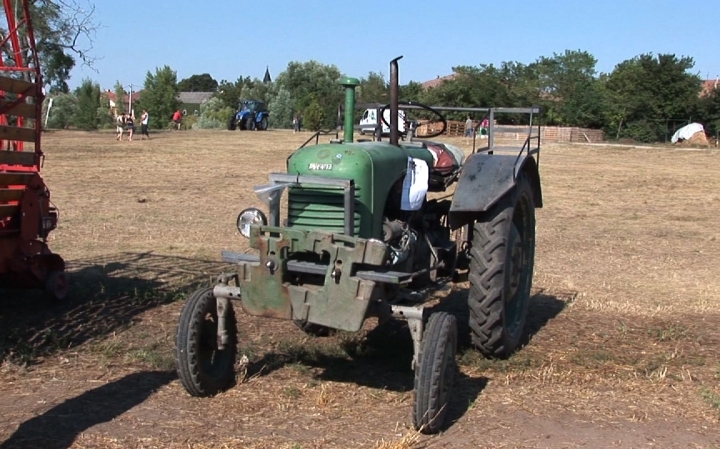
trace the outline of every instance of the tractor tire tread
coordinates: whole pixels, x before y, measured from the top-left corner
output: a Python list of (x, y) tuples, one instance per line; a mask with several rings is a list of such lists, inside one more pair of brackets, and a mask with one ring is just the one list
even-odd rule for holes
[[(415, 402), (413, 413), (414, 427), (424, 433), (436, 433), (440, 431), (444, 423), (447, 412), (449, 394), (443, 401), (442, 390), (445, 385), (451, 391), (455, 370), (455, 358), (457, 339), (457, 326), (455, 317), (445, 312), (435, 312), (430, 318), (424, 333), (414, 380)], [(447, 363), (451, 363), (453, 365), (448, 368)], [(451, 378), (446, 378), (449, 373)], [(451, 350), (451, 354), (446, 353)]]
[(175, 361), (178, 375), (184, 387), (192, 396), (201, 397), (212, 396), (227, 388), (233, 380), (233, 373), (237, 340), (237, 327), (231, 302), (228, 305), (227, 329), (230, 337), (225, 356), (231, 359), (227, 363), (229, 367), (227, 372), (218, 378), (211, 378), (201, 371), (198, 350), (200, 343), (200, 335), (207, 313), (214, 306), (208, 302), (215, 301), (211, 288), (204, 288), (196, 291), (189, 296), (182, 310), (178, 326), (175, 351)]
[(485, 356), (495, 358), (507, 358), (516, 348), (515, 344), (506, 340), (504, 333), (504, 267), (507, 249), (509, 228), (512, 224), (513, 214), (517, 199), (517, 192), (530, 187), (526, 176), (521, 175), (515, 189), (505, 196), (490, 211), (491, 220), (476, 222), (473, 227), (473, 241), (470, 253), (470, 267), (468, 277), (470, 284), (468, 302), (470, 315), (469, 324), (472, 344)]

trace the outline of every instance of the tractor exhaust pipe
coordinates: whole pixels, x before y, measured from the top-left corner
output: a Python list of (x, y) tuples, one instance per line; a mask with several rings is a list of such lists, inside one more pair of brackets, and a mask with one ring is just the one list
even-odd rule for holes
[(399, 104), (398, 106), (399, 98), (399, 89), (398, 60), (402, 59), (403, 56), (399, 56), (390, 62), (390, 145), (399, 145), (399, 131), (398, 133), (399, 125), (398, 120)]
[(354, 136), (354, 120), (355, 98), (355, 88), (360, 84), (359, 79), (347, 77), (340, 82), (345, 89), (345, 93), (346, 97), (345, 100), (344, 143), (352, 143)]

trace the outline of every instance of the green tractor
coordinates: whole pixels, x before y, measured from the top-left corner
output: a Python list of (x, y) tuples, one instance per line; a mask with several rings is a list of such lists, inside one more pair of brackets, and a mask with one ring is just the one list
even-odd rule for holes
[[(292, 320), (310, 334), (332, 329), (357, 332), (369, 317), (406, 320), (413, 340), (414, 397), (413, 426), (429, 434), (443, 429), (456, 370), (457, 317), (433, 307), (438, 301), (431, 293), (455, 281), (469, 284), (469, 325), (473, 345), (485, 356), (507, 358), (521, 343), (529, 304), (535, 253), (535, 208), (542, 206), (538, 166), (540, 145), (539, 108), (439, 108), (402, 102), (404, 109), (424, 109), (438, 116), (442, 127), (427, 138), (438, 136), (447, 126), (440, 109), (486, 113), (491, 127), (486, 145), (465, 158), (463, 151), (453, 145), (412, 137), (399, 141), (398, 57), (391, 62), (389, 141), (353, 141), (356, 78), (343, 79), (346, 95), (343, 139), (299, 148), (287, 159), (287, 173), (270, 173), (268, 184), (254, 188), (266, 207), (244, 209), (237, 218), (238, 231), (248, 239), (254, 254), (223, 252), (223, 260), (237, 264), (237, 271), (221, 274), (213, 286), (195, 291), (184, 304), (177, 330), (175, 355), (178, 374), (185, 389), (193, 396), (211, 396), (233, 385), (237, 335), (233, 302), (249, 315)], [(494, 145), (495, 116), (505, 113), (528, 116), (527, 137), (522, 146), (507, 147)], [(287, 191), (287, 217), (281, 217), (280, 198)], [(453, 195), (438, 195), (454, 188)]]

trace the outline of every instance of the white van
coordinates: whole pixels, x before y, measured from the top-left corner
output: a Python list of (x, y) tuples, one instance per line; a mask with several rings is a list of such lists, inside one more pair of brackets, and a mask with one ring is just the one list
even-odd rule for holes
[[(372, 135), (375, 131), (378, 117), (378, 109), (366, 109), (363, 114), (360, 121), (360, 134), (363, 135), (368, 134)], [(405, 116), (403, 111), (398, 111), (398, 128), (400, 133), (405, 133)], [(382, 132), (385, 136), (390, 133), (390, 127), (383, 122), (382, 125)], [(386, 122), (390, 124), (390, 109), (386, 108), (383, 113)]]

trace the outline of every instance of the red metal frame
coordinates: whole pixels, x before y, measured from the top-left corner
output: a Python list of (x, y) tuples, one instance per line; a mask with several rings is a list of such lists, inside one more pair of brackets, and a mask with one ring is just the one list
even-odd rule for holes
[[(28, 93), (38, 99), (35, 103), (36, 108), (35, 125), (36, 136), (35, 143), (35, 153), (41, 153), (40, 144), (43, 87), (42, 76), (34, 38), (34, 33), (32, 28), (28, 0), (20, 1), (23, 14), (18, 21), (14, 15), (15, 9), (13, 3), (17, 6), (17, 1), (3, 0), (3, 4), (8, 26), (8, 35), (0, 43), (0, 48), (6, 48), (9, 42), (11, 45), (8, 54), (12, 59), (0, 58), (0, 72), (25, 73), (34, 77), (33, 81), (35, 92), (19, 94), (17, 99), (12, 103), (0, 108), (0, 125), (8, 125), (8, 120), (5, 112), (15, 105), (25, 101), (25, 97)], [(20, 33), (25, 33), (27, 45), (25, 51), (29, 53), (29, 57), (24, 57), (19, 37)], [(24, 123), (23, 117), (17, 117), (17, 127), (23, 127)], [(17, 151), (23, 151), (23, 141), (17, 141)], [(0, 89), (0, 98), (6, 98), (6, 93)], [(14, 62), (14, 65), (6, 65), (8, 62)]]
[[(2, 134), (0, 141), (0, 287), (9, 286), (13, 287), (48, 288), (57, 299), (66, 294), (67, 282), (63, 273), (65, 266), (63, 259), (49, 250), (46, 236), (57, 226), (57, 211), (50, 202), (50, 193), (40, 175), (43, 158), (41, 147), (43, 88), (42, 76), (32, 26), (28, 0), (2, 0), (9, 33), (0, 42), (0, 130)], [(35, 143), (32, 153), (25, 152), (24, 141)], [(28, 127), (27, 119), (33, 120), (32, 128)]]

